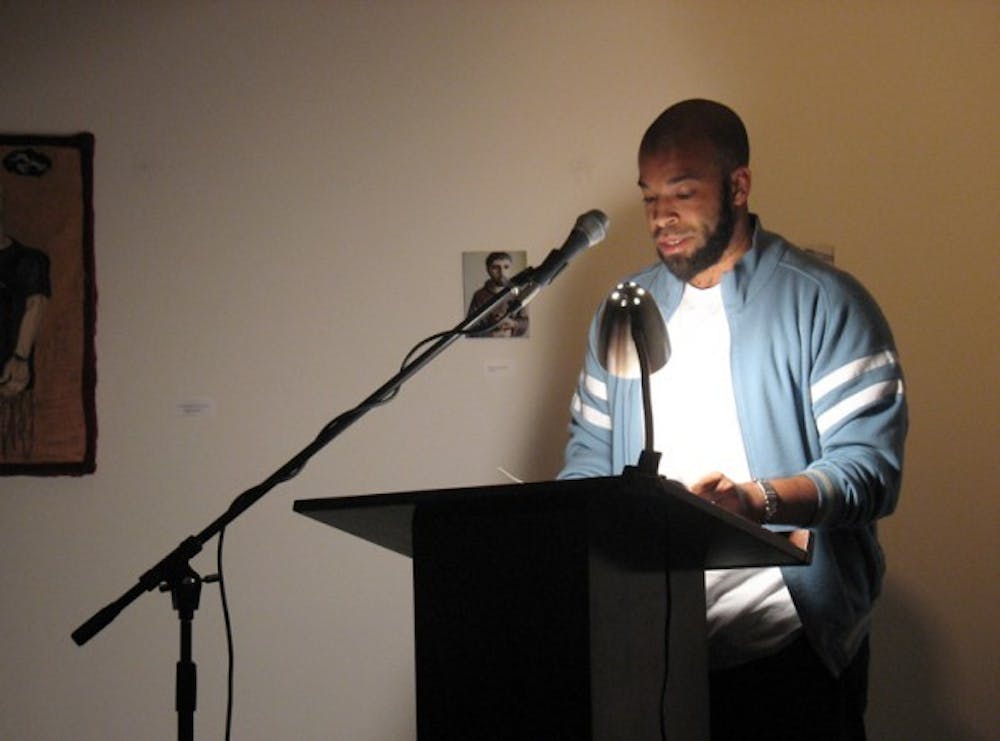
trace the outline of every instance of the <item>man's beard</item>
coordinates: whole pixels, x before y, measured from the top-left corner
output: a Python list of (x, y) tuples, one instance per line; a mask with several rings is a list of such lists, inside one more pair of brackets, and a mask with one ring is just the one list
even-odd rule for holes
[(735, 230), (735, 215), (731, 190), (728, 182), (724, 181), (722, 187), (722, 197), (716, 226), (708, 236), (704, 245), (690, 256), (680, 255), (665, 256), (659, 253), (662, 260), (671, 273), (684, 282), (689, 282), (697, 275), (719, 262), (729, 244)]

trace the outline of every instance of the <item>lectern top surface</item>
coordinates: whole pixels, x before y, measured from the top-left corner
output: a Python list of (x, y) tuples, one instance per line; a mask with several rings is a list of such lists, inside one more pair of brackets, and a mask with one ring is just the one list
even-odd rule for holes
[(413, 519), (445, 514), (475, 517), (501, 517), (559, 510), (581, 521), (593, 543), (634, 563), (661, 558), (663, 543), (669, 543), (671, 568), (725, 568), (768, 565), (799, 565), (809, 563), (810, 554), (792, 544), (787, 537), (767, 530), (701, 500), (676, 483), (627, 471), (623, 476), (510, 485), (448, 489), (301, 500), (295, 501), (293, 510), (406, 556), (413, 556)]

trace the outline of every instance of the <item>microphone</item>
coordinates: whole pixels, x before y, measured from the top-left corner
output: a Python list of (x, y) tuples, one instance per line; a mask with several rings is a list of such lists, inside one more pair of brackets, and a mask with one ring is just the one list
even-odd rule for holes
[(608, 217), (602, 212), (598, 210), (591, 210), (579, 216), (572, 230), (562, 246), (551, 251), (541, 265), (533, 272), (532, 281), (540, 286), (548, 285), (558, 274), (579, 252), (600, 242), (605, 238), (609, 221)]
[(559, 248), (552, 250), (539, 267), (527, 269), (512, 280), (521, 307), (525, 306), (545, 286), (551, 283), (555, 278), (578, 253), (602, 241), (606, 236), (609, 219), (602, 211), (595, 209), (580, 215), (566, 240)]

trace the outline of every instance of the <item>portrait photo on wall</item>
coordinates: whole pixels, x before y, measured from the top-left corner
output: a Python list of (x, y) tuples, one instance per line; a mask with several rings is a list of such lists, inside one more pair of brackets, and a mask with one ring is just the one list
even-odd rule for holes
[[(471, 251), (462, 253), (462, 264), (466, 317), (470, 316), (490, 303), (509, 284), (510, 279), (527, 266), (527, 251)], [(503, 302), (479, 322), (480, 331), (472, 333), (469, 337), (492, 338), (521, 338), (529, 336), (529, 322), (528, 307), (511, 312), (507, 302)]]
[(0, 475), (79, 475), (94, 472), (96, 459), (95, 360), (96, 289), (95, 285), (92, 194), (94, 137), (85, 133), (67, 136), (0, 134)]

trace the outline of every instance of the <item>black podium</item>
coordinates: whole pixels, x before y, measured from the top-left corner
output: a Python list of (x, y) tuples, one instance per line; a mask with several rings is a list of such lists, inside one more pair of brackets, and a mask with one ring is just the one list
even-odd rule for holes
[(712, 506), (671, 482), (630, 469), (618, 477), (295, 501), (294, 510), (413, 559), (418, 737), (423, 741), (442, 739), (598, 739), (610, 741), (656, 739), (708, 739), (703, 569), (808, 563), (809, 554), (778, 535)]

